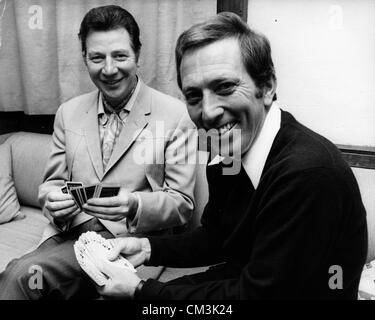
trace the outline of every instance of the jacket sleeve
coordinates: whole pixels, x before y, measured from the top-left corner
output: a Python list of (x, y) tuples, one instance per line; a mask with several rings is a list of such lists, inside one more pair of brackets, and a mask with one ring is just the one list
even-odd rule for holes
[(165, 159), (163, 164), (157, 164), (154, 170), (159, 170), (158, 174), (164, 177), (163, 185), (152, 192), (135, 192), (139, 199), (140, 207), (135, 217), (128, 225), (129, 231), (133, 233), (144, 233), (152, 231), (156, 231), (186, 224), (191, 217), (194, 207), (194, 189), (196, 177), (197, 147), (198, 140), (196, 128), (189, 117), (186, 111), (181, 117), (170, 138), (168, 138), (164, 152)]
[[(354, 208), (355, 202), (346, 183), (326, 169), (320, 168), (279, 178), (265, 194), (261, 203), (262, 208), (255, 222), (254, 234), (248, 236), (254, 239), (253, 250), (247, 262), (243, 267), (237, 278), (193, 282), (189, 283), (176, 281), (162, 283), (151, 279), (146, 282), (139, 297), (143, 299), (257, 299), (265, 299), (292, 297), (298, 298), (299, 293), (306, 287), (306, 283), (312, 286), (311, 279), (317, 279), (328, 286), (329, 276), (328, 267), (322, 269), (328, 256), (332, 256), (344, 229), (349, 228), (362, 245), (363, 249), (356, 257), (351, 257), (357, 262), (352, 265), (344, 265), (344, 286), (354, 284), (357, 280), (349, 277), (354, 274), (345, 268), (356, 268), (355, 273), (360, 275), (361, 269), (359, 261), (365, 260), (366, 250), (364, 241), (366, 225), (365, 216), (360, 214), (361, 207)], [(356, 217), (345, 214), (346, 210), (359, 213)], [(323, 272), (317, 274), (317, 270)], [(247, 245), (243, 243), (238, 245)]]
[(63, 104), (57, 111), (54, 124), (54, 131), (52, 137), (52, 145), (50, 155), (48, 159), (44, 174), (43, 183), (39, 187), (39, 191), (38, 198), (43, 210), (43, 214), (61, 231), (65, 230), (67, 226), (56, 225), (50, 213), (45, 207), (48, 194), (53, 191), (60, 191), (61, 187), (63, 187), (65, 181), (69, 180), (68, 175), (68, 167), (66, 159), (65, 134), (62, 113)]

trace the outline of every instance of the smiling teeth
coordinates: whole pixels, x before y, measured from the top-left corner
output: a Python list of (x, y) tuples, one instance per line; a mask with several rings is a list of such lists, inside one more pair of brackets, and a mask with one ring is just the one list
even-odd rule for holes
[(118, 83), (118, 81), (119, 83), (121, 79), (117, 80), (111, 81), (102, 81), (108, 85), (113, 85)]
[(223, 126), (218, 129), (220, 134), (224, 134), (234, 127), (235, 123), (233, 122), (231, 123), (229, 123)]

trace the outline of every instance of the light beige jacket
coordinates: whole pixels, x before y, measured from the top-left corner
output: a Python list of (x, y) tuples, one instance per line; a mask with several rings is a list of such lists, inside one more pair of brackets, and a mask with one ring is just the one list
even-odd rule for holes
[[(141, 82), (140, 91), (115, 146), (110, 160), (105, 171), (103, 169), (98, 123), (97, 107), (99, 90), (75, 98), (61, 105), (57, 112), (54, 127), (52, 150), (46, 167), (44, 183), (39, 187), (39, 200), (44, 209), (44, 213), (51, 222), (44, 233), (42, 241), (58, 233), (58, 228), (53, 224), (51, 215), (44, 206), (48, 192), (60, 190), (66, 180), (79, 181), (88, 186), (100, 183), (125, 187), (131, 192), (135, 192), (141, 198), (141, 206), (133, 222), (132, 230), (128, 230), (125, 219), (119, 222), (100, 220), (115, 237), (129, 234), (129, 232), (146, 233), (184, 224), (190, 219), (194, 206), (193, 192), (194, 188), (197, 151), (197, 132), (188, 115), (185, 105), (179, 100), (152, 89)], [(82, 212), (73, 221), (71, 228), (86, 221), (92, 217)]]

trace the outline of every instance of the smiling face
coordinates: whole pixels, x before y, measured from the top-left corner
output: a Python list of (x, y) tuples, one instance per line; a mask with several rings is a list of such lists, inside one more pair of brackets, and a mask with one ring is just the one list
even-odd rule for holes
[(115, 107), (123, 101), (133, 89), (136, 83), (137, 61), (137, 57), (131, 45), (129, 34), (123, 27), (115, 30), (105, 31), (93, 31), (88, 34), (86, 41), (87, 51), (85, 59), (87, 68), (92, 81), (103, 94), (108, 102)]
[(185, 97), (189, 114), (196, 126), (210, 131), (211, 145), (211, 150), (223, 156), (233, 155), (240, 157), (249, 150), (262, 127), (266, 116), (266, 106), (272, 104), (272, 98), (269, 93), (270, 89), (265, 93), (257, 87), (247, 72), (243, 64), (238, 39), (228, 38), (186, 52), (182, 60), (180, 69), (181, 73), (182, 90)]

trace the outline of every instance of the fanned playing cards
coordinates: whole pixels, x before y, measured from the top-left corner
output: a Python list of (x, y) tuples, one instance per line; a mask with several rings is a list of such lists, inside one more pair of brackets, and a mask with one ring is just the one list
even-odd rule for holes
[(83, 205), (91, 198), (95, 198), (112, 197), (117, 196), (120, 190), (120, 187), (112, 186), (105, 186), (100, 184), (86, 187), (84, 187), (82, 182), (75, 182), (67, 181), (61, 191), (66, 194), (71, 194), (74, 200), (78, 207), (82, 210)]
[[(104, 238), (96, 232), (88, 231), (80, 236), (74, 245), (74, 249), (77, 260), (81, 267), (97, 285), (102, 286), (108, 281), (109, 276), (100, 271), (99, 265), (104, 261), (108, 261), (107, 254), (114, 248), (113, 241)], [(117, 267), (126, 268), (133, 272), (137, 272), (134, 267), (127, 259), (120, 255), (117, 259), (111, 262), (117, 265)]]

